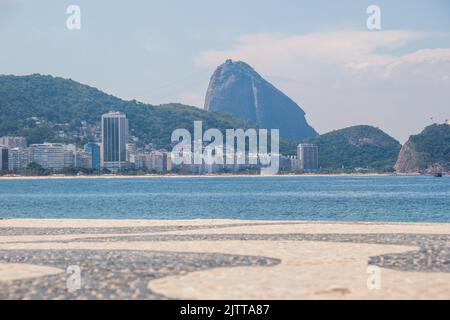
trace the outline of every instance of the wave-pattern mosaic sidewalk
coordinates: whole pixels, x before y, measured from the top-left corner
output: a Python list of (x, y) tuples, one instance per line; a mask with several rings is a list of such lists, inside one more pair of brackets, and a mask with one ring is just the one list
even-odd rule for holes
[[(246, 299), (287, 299), (360, 298), (364, 299), (417, 298), (450, 299), (450, 224), (404, 224), (256, 221), (210, 220), (163, 221), (127, 220), (0, 220), (0, 299)], [(80, 289), (71, 291), (67, 284), (69, 275), (66, 271), (69, 266), (77, 266), (80, 270)], [(378, 286), (374, 288), (367, 284), (374, 275), (369, 266), (376, 266)]]

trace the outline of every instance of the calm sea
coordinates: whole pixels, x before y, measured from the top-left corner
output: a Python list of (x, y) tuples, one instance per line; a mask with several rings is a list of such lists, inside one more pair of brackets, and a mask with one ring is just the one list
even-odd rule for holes
[(239, 177), (191, 178), (105, 179), (6, 180), (0, 180), (0, 218), (77, 218), (154, 219), (229, 218), (244, 219), (368, 221), (399, 221), (450, 222), (450, 177), (437, 178), (429, 176), (407, 177), (382, 176), (372, 177)]

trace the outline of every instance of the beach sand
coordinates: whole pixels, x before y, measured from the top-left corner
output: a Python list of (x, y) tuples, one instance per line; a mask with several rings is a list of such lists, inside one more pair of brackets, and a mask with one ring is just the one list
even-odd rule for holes
[[(56, 220), (0, 219), (0, 299), (251, 299), (450, 299), (450, 224), (416, 223), (364, 223), (277, 221), (209, 220)], [(68, 266), (78, 266), (81, 271), (81, 286), (79, 290), (68, 290)]]

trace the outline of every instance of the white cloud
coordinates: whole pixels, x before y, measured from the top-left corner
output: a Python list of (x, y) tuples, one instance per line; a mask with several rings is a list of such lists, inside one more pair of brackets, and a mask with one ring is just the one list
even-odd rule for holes
[(392, 53), (416, 41), (437, 36), (427, 33), (401, 30), (397, 31), (365, 32), (351, 31), (320, 33), (301, 35), (262, 34), (246, 35), (238, 38), (229, 50), (214, 50), (203, 52), (196, 57), (195, 62), (198, 66), (211, 68), (218, 65), (228, 58), (246, 61), (265, 77), (300, 104), (307, 113), (310, 123), (321, 132), (356, 124), (366, 123), (378, 126), (402, 141), (406, 140), (409, 134), (418, 132), (428, 123), (431, 115), (438, 119), (450, 117), (450, 84), (448, 76), (450, 72), (450, 48), (422, 49), (412, 52), (400, 54)]

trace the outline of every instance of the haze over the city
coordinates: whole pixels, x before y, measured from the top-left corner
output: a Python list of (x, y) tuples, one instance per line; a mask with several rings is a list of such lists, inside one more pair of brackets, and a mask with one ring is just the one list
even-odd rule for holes
[[(130, 4), (101, 1), (23, 1), (1, 0), (0, 5), (0, 73), (22, 75), (34, 73), (49, 74), (77, 80), (123, 98), (153, 103), (179, 102), (202, 107), (209, 78), (216, 67), (228, 58), (245, 61), (269, 81), (299, 104), (306, 111), (308, 122), (320, 133), (357, 124), (367, 124), (379, 127), (403, 143), (410, 134), (417, 133), (433, 121), (444, 122), (450, 115), (450, 3), (446, 0), (401, 2), (383, 1), (313, 1), (229, 1), (222, 3), (211, 1), (136, 1)], [(377, 4), (381, 10), (381, 30), (371, 31), (366, 28), (367, 6)], [(81, 30), (70, 30), (66, 28), (67, 6), (75, 4), (81, 8)]]

